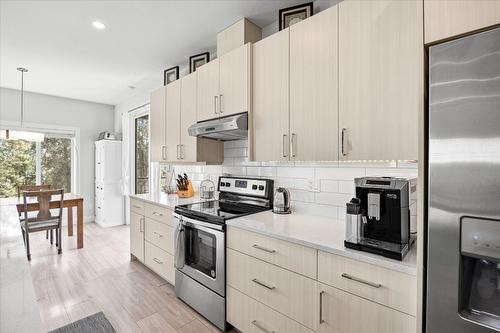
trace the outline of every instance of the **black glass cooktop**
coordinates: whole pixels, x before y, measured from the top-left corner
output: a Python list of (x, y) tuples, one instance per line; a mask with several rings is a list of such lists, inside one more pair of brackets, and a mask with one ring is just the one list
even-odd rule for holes
[(251, 214), (267, 210), (268, 208), (252, 205), (237, 203), (224, 202), (217, 200), (210, 201), (200, 202), (190, 204), (175, 206), (175, 212), (184, 216), (195, 219), (213, 223), (224, 224), (226, 220)]

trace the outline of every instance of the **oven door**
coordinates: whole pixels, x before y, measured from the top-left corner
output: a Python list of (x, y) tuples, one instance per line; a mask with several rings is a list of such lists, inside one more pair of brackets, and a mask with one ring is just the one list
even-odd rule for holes
[(208, 223), (194, 220), (174, 213), (175, 223), (175, 265), (176, 269), (192, 278), (221, 296), (225, 296), (225, 236), (223, 226)]

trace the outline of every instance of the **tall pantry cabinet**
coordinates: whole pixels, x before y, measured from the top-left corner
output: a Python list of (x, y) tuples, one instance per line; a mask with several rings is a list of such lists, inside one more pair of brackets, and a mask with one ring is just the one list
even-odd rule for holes
[(103, 227), (109, 227), (124, 224), (124, 197), (121, 191), (122, 181), (121, 165), (122, 161), (122, 142), (111, 140), (100, 140), (95, 142), (95, 222)]

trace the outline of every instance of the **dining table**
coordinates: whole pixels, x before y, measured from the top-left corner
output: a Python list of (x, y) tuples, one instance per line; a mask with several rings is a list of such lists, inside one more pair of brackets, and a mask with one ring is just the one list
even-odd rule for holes
[[(83, 248), (83, 240), (84, 236), (83, 225), (83, 198), (81, 195), (72, 193), (65, 193), (63, 196), (63, 208), (67, 208), (67, 219), (68, 223), (67, 228), (68, 232), (68, 236), (73, 236), (73, 208), (76, 207), (77, 231), (77, 248)], [(14, 197), (0, 198), (0, 206), (13, 206), (15, 205), (19, 214), (24, 213), (24, 200), (22, 196), (20, 197)], [(27, 204), (28, 211), (35, 211), (39, 210), (39, 205), (36, 197), (28, 198), (28, 206)], [(49, 207), (52, 208), (59, 208), (59, 202), (60, 200), (59, 195), (54, 195), (51, 200)]]

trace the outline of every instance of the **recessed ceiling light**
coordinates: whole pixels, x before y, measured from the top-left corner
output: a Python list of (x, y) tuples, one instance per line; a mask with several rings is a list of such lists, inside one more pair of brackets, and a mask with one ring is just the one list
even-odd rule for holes
[(93, 21), (92, 24), (93, 27), (99, 30), (104, 30), (106, 27), (102, 22), (98, 21)]

